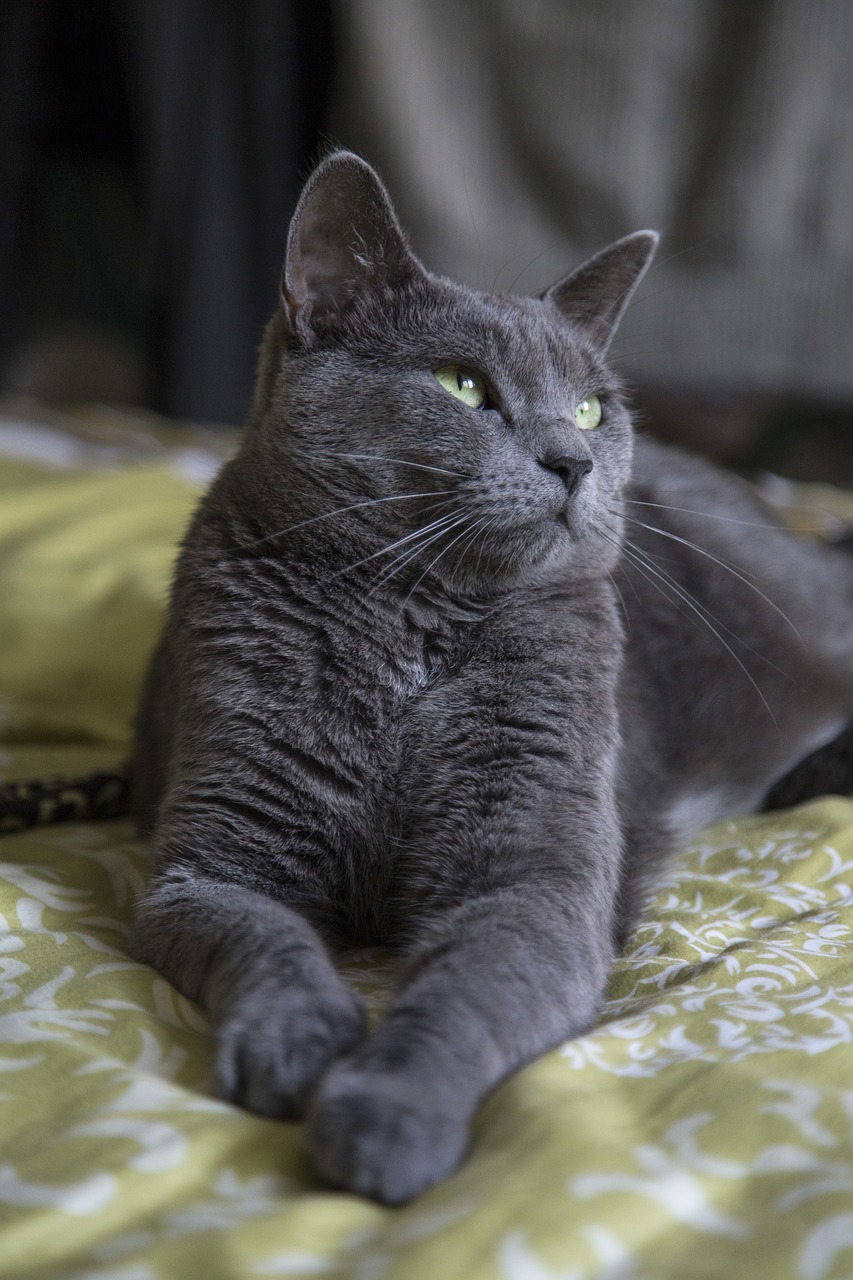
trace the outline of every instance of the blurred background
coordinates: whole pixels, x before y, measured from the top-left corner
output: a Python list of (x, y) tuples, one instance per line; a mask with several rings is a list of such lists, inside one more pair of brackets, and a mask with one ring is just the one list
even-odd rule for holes
[(383, 173), (417, 251), (431, 268), (488, 289), (537, 292), (612, 239), (649, 225), (663, 232), (662, 253), (629, 311), (613, 351), (649, 429), (732, 463), (853, 484), (853, 4), (844, 0), (250, 0), (5, 0), (0, 10), (0, 392), (7, 407), (30, 395), (59, 405), (80, 400), (136, 405), (185, 421), (237, 424), (245, 417), (261, 329), (275, 305), (290, 213), (311, 163), (333, 142), (355, 148)]

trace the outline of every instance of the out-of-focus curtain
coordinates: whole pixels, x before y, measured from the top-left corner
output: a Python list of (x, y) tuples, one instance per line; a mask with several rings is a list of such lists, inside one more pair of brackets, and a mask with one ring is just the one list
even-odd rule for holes
[(331, 65), (328, 0), (49, 0), (4, 0), (0, 16), (0, 390), (63, 397), (104, 393), (100, 368), (113, 359), (117, 339), (139, 377), (118, 375), (117, 387), (174, 416), (241, 422), (249, 404), (257, 349), (265, 323), (275, 306), (290, 214), (319, 142)]
[(145, 215), (145, 295), (149, 299), (160, 380), (159, 402), (173, 415), (241, 422), (249, 404), (257, 350), (265, 323), (275, 307), (289, 219), (315, 138), (326, 95), (325, 4), (290, 0), (117, 0), (129, 61), (134, 101), (139, 103)]
[(339, 58), (334, 130), (341, 141), (365, 153), (386, 175), (419, 252), (431, 267), (484, 287), (530, 292), (540, 289), (606, 242), (639, 227), (656, 226), (664, 233), (662, 251), (618, 338), (620, 365), (647, 383), (681, 383), (850, 399), (853, 394), (853, 5), (839, 0), (481, 0), (338, 0), (334, 10)]

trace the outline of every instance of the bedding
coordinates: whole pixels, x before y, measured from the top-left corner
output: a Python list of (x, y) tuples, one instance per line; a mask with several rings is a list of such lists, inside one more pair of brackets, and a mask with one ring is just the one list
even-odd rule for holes
[[(480, 1113), (471, 1154), (457, 1174), (404, 1208), (389, 1209), (322, 1186), (303, 1153), (299, 1126), (257, 1118), (215, 1098), (211, 1088), (211, 1042), (204, 1014), (124, 951), (133, 905), (147, 874), (146, 850), (125, 819), (8, 831), (0, 842), (0, 1276), (23, 1280), (247, 1280), (276, 1276), (354, 1280), (580, 1280), (774, 1276), (778, 1280), (842, 1280), (853, 1269), (853, 799), (831, 796), (790, 811), (744, 818), (707, 829), (668, 869), (611, 980), (607, 1004), (594, 1032), (555, 1050), (497, 1090)], [(114, 767), (124, 757), (139, 679), (159, 629), (175, 547), (198, 492), (230, 448), (229, 436), (92, 410), (70, 417), (17, 407), (0, 421), (0, 781)], [(832, 528), (853, 518), (853, 499), (837, 491), (778, 491), (796, 524)], [(348, 954), (344, 965), (378, 1017), (390, 998), (394, 971), (380, 951)]]

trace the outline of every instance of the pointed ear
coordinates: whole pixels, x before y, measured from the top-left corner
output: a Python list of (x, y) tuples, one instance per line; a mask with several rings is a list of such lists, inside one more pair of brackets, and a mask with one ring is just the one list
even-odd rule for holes
[(373, 168), (353, 153), (342, 151), (331, 154), (316, 168), (304, 188), (290, 225), (286, 257), (281, 284), (282, 301), (293, 331), (299, 322), (304, 325), (331, 320), (345, 311), (356, 296), (365, 290), (379, 291), (399, 286), (403, 281), (424, 270), (409, 249), (386, 190)]
[(660, 239), (656, 232), (643, 230), (621, 239), (588, 260), (572, 273), (541, 295), (543, 300), (549, 302), (586, 332), (595, 347), (602, 352), (606, 350), (632, 294), (648, 268)]

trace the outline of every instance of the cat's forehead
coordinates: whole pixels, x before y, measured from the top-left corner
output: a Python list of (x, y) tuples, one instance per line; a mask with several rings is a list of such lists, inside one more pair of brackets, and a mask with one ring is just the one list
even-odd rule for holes
[(479, 292), (442, 281), (426, 311), (430, 341), (455, 345), (446, 354), (483, 366), (483, 372), (501, 372), (519, 382), (545, 378), (565, 382), (584, 382), (601, 371), (601, 362), (579, 332), (549, 304), (538, 299)]

